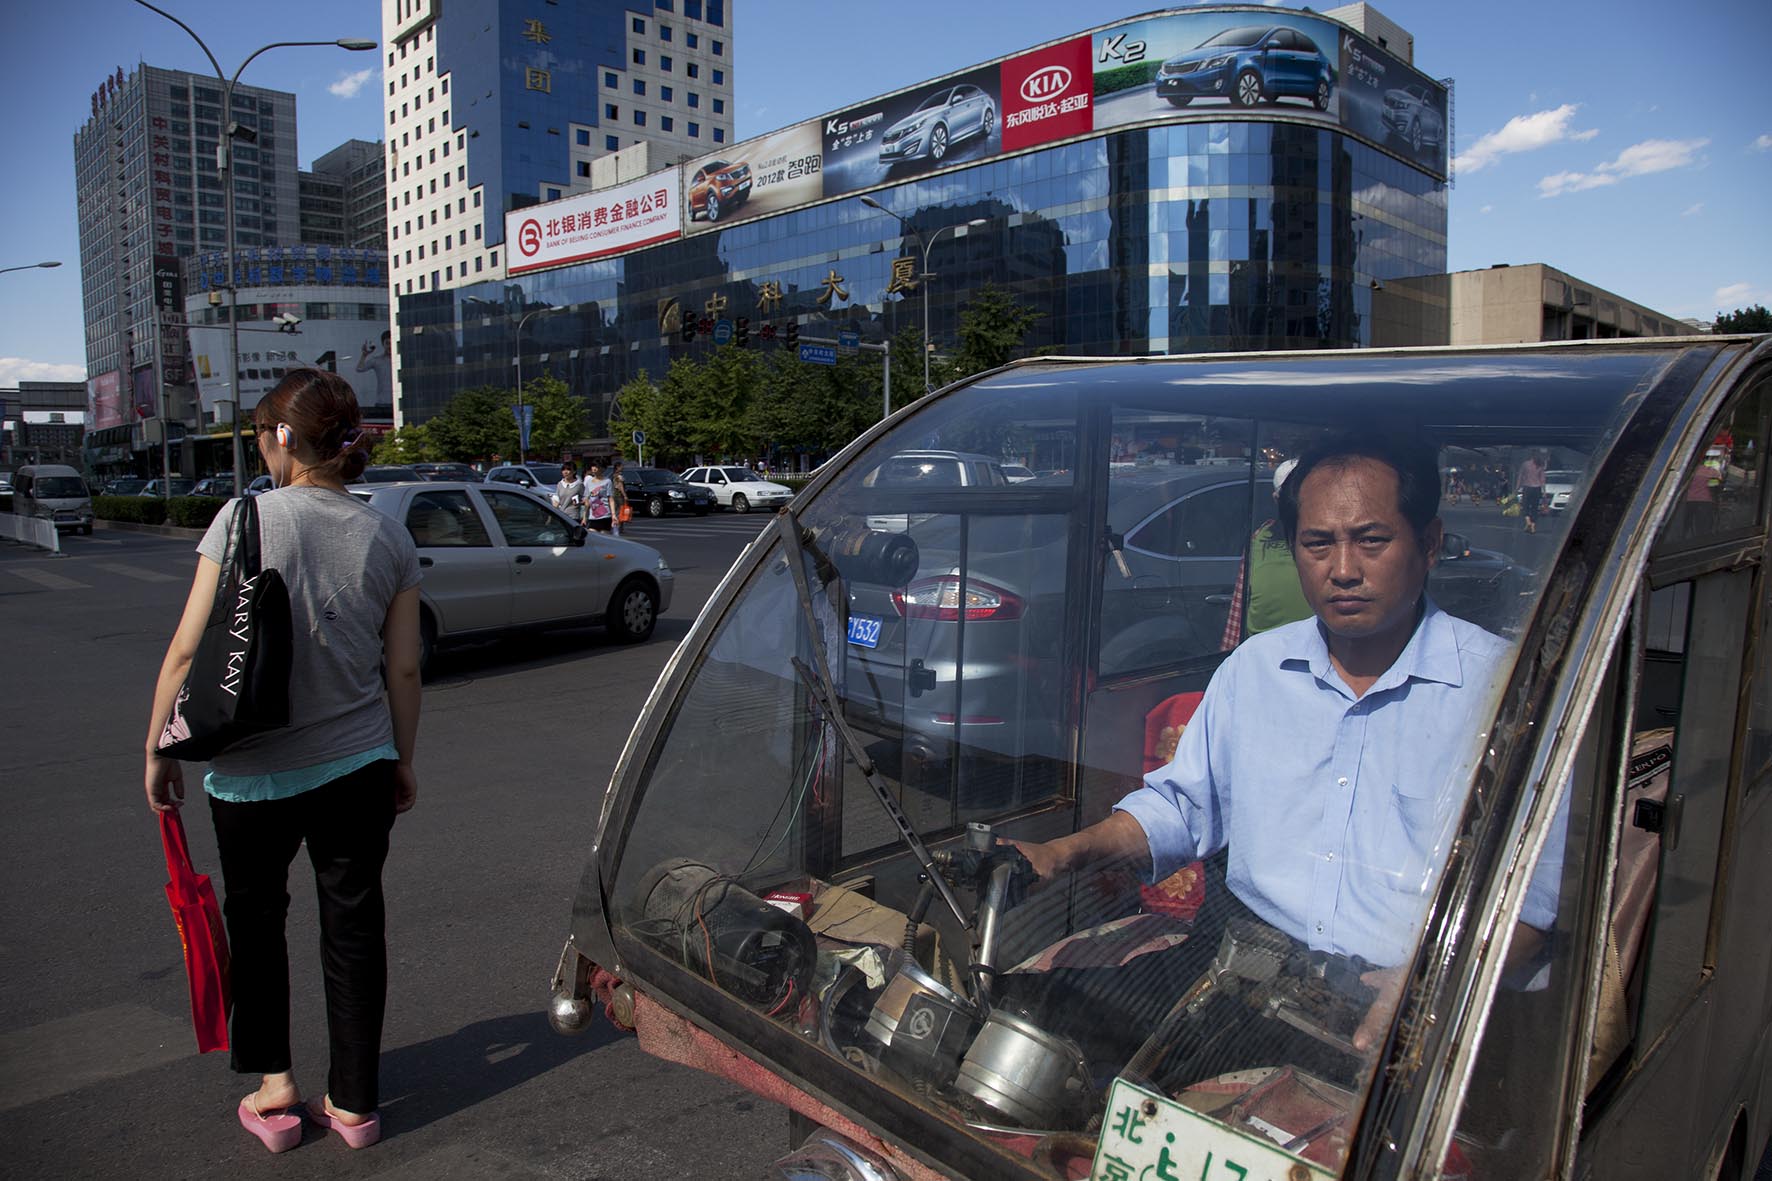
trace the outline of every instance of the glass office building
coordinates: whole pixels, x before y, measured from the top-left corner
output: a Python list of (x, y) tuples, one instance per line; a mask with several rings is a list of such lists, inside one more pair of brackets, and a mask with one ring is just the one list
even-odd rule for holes
[[(881, 165), (879, 182), (836, 191), (832, 133), (848, 119), (824, 118), (824, 196), (778, 212), (738, 212), (714, 226), (696, 208), (689, 165), (684, 165), (685, 236), (622, 254), (452, 290), (399, 297), (405, 421), (425, 421), (467, 386), (511, 384), (519, 341), (524, 376), (550, 371), (589, 401), (600, 434), (614, 392), (642, 371), (658, 377), (679, 357), (700, 357), (717, 346), (703, 333), (686, 342), (677, 321), (746, 321), (751, 348), (778, 348), (790, 320), (802, 337), (832, 337), (851, 325), (874, 342), (922, 321), (925, 294), (933, 342), (951, 348), (960, 311), (980, 286), (997, 285), (1040, 314), (1029, 349), (1093, 355), (1151, 355), (1228, 350), (1329, 348), (1443, 342), (1447, 330), (1444, 288), (1427, 278), (1446, 271), (1447, 188), (1443, 153), (1354, 130), (1355, 96), (1331, 93), (1329, 110), (1268, 95), (1252, 109), (1173, 102), (1146, 117), (1144, 91), (1107, 93), (1097, 67), (1091, 133), (1019, 151), (1003, 146), (1017, 115), (1005, 58), (999, 106), (986, 112), (987, 135), (913, 176)], [(1358, 65), (1346, 63), (1319, 67), (1341, 92), (1355, 85)], [(1128, 125), (1099, 126), (1129, 94), (1141, 104)], [(926, 241), (930, 277), (922, 287), (890, 291), (921, 271)], [(1307, 27), (1336, 26), (1316, 15), (1282, 14)], [(1076, 39), (1098, 46), (1115, 27)], [(1216, 13), (1220, 21), (1253, 16), (1244, 10)], [(1147, 62), (1138, 87), (1159, 76)], [(905, 221), (868, 207), (863, 195)]]

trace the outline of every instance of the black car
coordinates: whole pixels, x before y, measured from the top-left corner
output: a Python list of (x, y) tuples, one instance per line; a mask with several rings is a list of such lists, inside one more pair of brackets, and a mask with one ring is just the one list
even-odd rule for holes
[(375, 484), (422, 481), (423, 477), (411, 467), (402, 465), (371, 465), (365, 468), (357, 483)]
[(657, 518), (672, 512), (692, 512), (700, 517), (708, 514), (714, 506), (713, 494), (704, 486), (687, 484), (678, 474), (665, 469), (623, 467), (622, 478), (627, 497), (635, 513)]
[(466, 463), (446, 462), (420, 462), (409, 466), (425, 480), (435, 482), (458, 481), (477, 483), (484, 483), (485, 476)]

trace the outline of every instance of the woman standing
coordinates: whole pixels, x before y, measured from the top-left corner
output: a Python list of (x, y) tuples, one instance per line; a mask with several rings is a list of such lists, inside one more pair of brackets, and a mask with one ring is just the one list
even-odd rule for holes
[(603, 532), (611, 532), (613, 527), (614, 497), (612, 480), (604, 474), (600, 465), (593, 461), (588, 465), (583, 494), (585, 509), (585, 523), (590, 529)]
[(579, 518), (584, 484), (578, 478), (574, 463), (569, 460), (563, 464), (560, 480), (552, 494), (552, 504), (570, 519), (575, 520)]
[[(260, 1086), (239, 1103), (238, 1121), (274, 1153), (300, 1142), (302, 1114), (359, 1149), (380, 1139), (378, 1061), (386, 994), (385, 913), (381, 877), (394, 816), (412, 807), (418, 792), (413, 760), (420, 706), (418, 564), (413, 540), (398, 523), (345, 492), (367, 463), (368, 443), (352, 388), (338, 375), (303, 368), (289, 373), (256, 407), (256, 444), (277, 488), (257, 498), (263, 566), (278, 569), (288, 586), (294, 636), (289, 726), (248, 737), (216, 756), (204, 781), (220, 854), (232, 964), (231, 1065), (236, 1072), (261, 1075)], [(285, 938), (288, 867), (304, 841), (316, 876), (331, 1057), (326, 1094), (303, 1109), (290, 1054), (288, 965)], [(186, 794), (181, 764), (157, 755), (157, 743), (191, 664), (215, 598), (239, 501), (219, 514), (201, 542), (194, 585), (157, 681), (147, 743), (145, 785), (149, 806), (158, 812), (179, 808)]]
[(620, 536), (622, 531), (622, 522), (628, 510), (628, 501), (622, 474), (623, 461), (618, 457), (612, 460), (609, 474), (612, 487), (612, 504), (613, 508), (612, 531), (615, 536)]

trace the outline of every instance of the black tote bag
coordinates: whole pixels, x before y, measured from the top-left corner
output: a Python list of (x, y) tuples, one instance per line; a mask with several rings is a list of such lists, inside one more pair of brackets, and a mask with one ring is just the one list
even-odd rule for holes
[(258, 512), (254, 498), (240, 500), (227, 561), (218, 584), (215, 602), (192, 664), (156, 748), (160, 756), (189, 761), (207, 761), (249, 735), (288, 726), (293, 634), (287, 586), (278, 571), (262, 569)]

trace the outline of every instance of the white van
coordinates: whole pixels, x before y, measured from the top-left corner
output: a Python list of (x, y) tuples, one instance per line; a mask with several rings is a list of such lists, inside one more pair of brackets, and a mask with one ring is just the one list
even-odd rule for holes
[(41, 464), (21, 467), (13, 477), (14, 514), (52, 520), (58, 529), (76, 529), (86, 536), (93, 531), (94, 514), (88, 486), (78, 471), (67, 465)]

